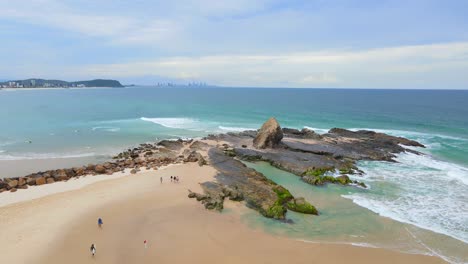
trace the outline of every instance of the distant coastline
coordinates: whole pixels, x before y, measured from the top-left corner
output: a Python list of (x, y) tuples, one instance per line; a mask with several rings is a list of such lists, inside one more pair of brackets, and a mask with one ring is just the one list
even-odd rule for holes
[(94, 88), (92, 87), (101, 88), (107, 87), (110, 88), (119, 88), (124, 87), (119, 81), (115, 80), (99, 79), (80, 81), (69, 82), (61, 80), (56, 80), (36, 79), (32, 78), (32, 79), (17, 80), (13, 80), (2, 82), (0, 82), (0, 88), (7, 89), (33, 89), (56, 88)]

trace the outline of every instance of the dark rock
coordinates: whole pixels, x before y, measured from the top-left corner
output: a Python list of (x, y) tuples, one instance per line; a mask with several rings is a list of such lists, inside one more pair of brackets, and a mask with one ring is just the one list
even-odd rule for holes
[(278, 168), (290, 172), (299, 176), (303, 176), (304, 172), (311, 168), (320, 168), (341, 167), (346, 165), (345, 161), (322, 155), (294, 151), (287, 149), (277, 149), (269, 150), (268, 152), (249, 149), (236, 148), (235, 151), (238, 158), (248, 161), (266, 161)]
[(280, 142), (283, 137), (283, 132), (279, 124), (276, 119), (272, 117), (264, 123), (258, 132), (257, 135), (253, 141), (253, 144), (255, 148), (263, 149), (268, 148), (273, 148), (277, 146)]
[(16, 188), (12, 188), (11, 187), (10, 192), (16, 192), (18, 190)]
[(210, 163), (219, 173), (215, 176), (217, 180), (217, 185), (210, 183), (203, 183), (202, 186), (206, 193), (210, 189), (214, 192), (220, 193), (217, 196), (226, 196), (226, 190), (223, 194), (223, 186), (237, 191), (240, 199), (240, 193), (245, 201), (247, 206), (256, 210), (266, 217), (278, 219), (285, 219), (286, 210), (286, 203), (294, 197), (285, 189), (267, 178), (262, 174), (252, 169), (247, 167), (241, 162), (224, 154), (223, 151), (217, 148), (211, 148), (209, 152)]
[(9, 184), (4, 181), (5, 180), (0, 179), (0, 189), (7, 189), (8, 185)]
[(319, 140), (323, 137), (312, 130), (305, 128), (301, 130), (288, 128), (282, 128), (283, 132), (287, 137), (305, 139), (314, 139)]
[(207, 165), (207, 161), (205, 160), (203, 156), (199, 155), (201, 156), (198, 158), (198, 164), (200, 167), (206, 165)]

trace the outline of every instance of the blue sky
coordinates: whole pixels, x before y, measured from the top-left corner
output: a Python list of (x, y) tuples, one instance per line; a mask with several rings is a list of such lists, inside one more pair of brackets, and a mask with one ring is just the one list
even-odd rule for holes
[(380, 1), (265, 0), (210, 0), (155, 1), (83, 0), (38, 0), (22, 1), (0, 0), (0, 33), (1, 38), (0, 59), (0, 79), (39, 77), (70, 80), (100, 78), (114, 78), (126, 82), (149, 84), (159, 81), (172, 80), (182, 83), (197, 81), (226, 86), (376, 88), (417, 88), (468, 89), (468, 1), (434, 1), (430, 0)]

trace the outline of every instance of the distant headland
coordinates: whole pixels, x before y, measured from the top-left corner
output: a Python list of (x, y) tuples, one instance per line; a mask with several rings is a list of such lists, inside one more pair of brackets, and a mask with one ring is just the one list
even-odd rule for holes
[(0, 82), (0, 88), (70, 88), (77, 87), (75, 88), (96, 87), (125, 87), (117, 80), (97, 79), (85, 81), (81, 81), (69, 82), (61, 80), (32, 79), (26, 79), (24, 80), (13, 80), (4, 82)]

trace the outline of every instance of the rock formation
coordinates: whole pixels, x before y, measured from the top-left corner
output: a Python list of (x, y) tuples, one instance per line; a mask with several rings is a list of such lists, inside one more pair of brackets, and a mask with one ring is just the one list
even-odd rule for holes
[(326, 184), (357, 185), (366, 188), (365, 184), (348, 175), (359, 176), (361, 172), (357, 166), (358, 160), (373, 160), (395, 162), (396, 154), (403, 152), (421, 153), (404, 146), (425, 147), (416, 141), (365, 130), (357, 131), (335, 128), (324, 134), (320, 135), (309, 129), (301, 129), (281, 128), (275, 118), (271, 118), (257, 131), (246, 131), (238, 133), (228, 133), (208, 136), (203, 140), (164, 140), (153, 144), (147, 143), (126, 150), (116, 155), (111, 161), (66, 169), (50, 170), (43, 172), (38, 172), (22, 177), (0, 179), (0, 192), (9, 191), (13, 192), (34, 185), (48, 184), (86, 175), (109, 174), (128, 171), (133, 175), (142, 169), (157, 169), (163, 165), (196, 162), (201, 166), (209, 164), (217, 170), (216, 181), (200, 183), (204, 193), (199, 194), (189, 191), (188, 197), (198, 199), (207, 209), (221, 211), (225, 200), (242, 201), (249, 207), (266, 217), (284, 220), (288, 210), (309, 214), (318, 214), (318, 210), (303, 198), (296, 198), (285, 188), (268, 179), (265, 175), (245, 165), (242, 161), (265, 161), (278, 168), (299, 176), (303, 182), (315, 186), (321, 186)]
[(273, 148), (277, 146), (280, 142), (283, 137), (283, 132), (279, 124), (276, 119), (272, 117), (263, 124), (253, 141), (253, 146), (258, 149)]

